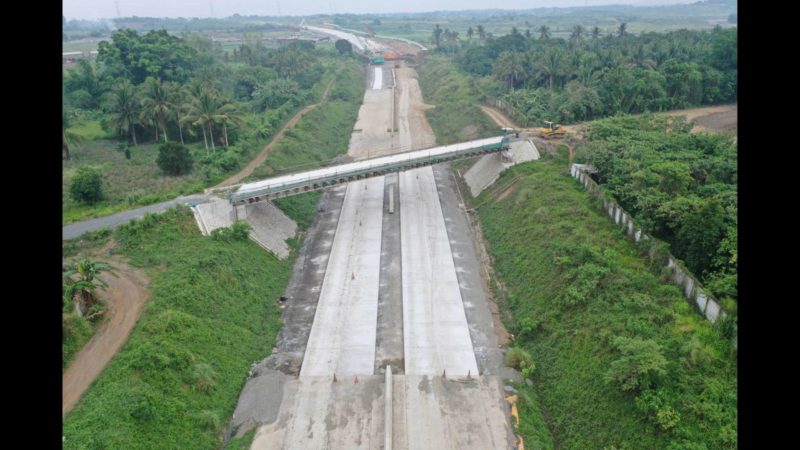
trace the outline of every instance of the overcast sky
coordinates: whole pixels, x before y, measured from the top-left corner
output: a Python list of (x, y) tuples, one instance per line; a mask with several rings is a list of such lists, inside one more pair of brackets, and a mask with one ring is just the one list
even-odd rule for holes
[(63, 0), (63, 14), (68, 19), (96, 19), (117, 17), (116, 5), (118, 5), (120, 16), (161, 17), (211, 17), (213, 9), (213, 17), (227, 17), (237, 13), (243, 15), (301, 15), (343, 13), (363, 14), (368, 13), (412, 12), (501, 8), (506, 9), (527, 9), (545, 7), (585, 6), (611, 4), (662, 4), (689, 3), (697, 0), (556, 0), (504, 0), (500, 3), (496, 0), (401, 0), (397, 1), (377, 0)]

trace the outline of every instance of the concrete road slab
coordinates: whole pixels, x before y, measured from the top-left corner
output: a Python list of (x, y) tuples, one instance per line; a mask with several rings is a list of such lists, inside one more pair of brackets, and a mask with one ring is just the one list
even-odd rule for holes
[(403, 418), (394, 422), (394, 442), (405, 442), (404, 449), (415, 450), (476, 450), (512, 448), (513, 436), (501, 390), (501, 384), (496, 377), (481, 377), (476, 379), (459, 381), (436, 376), (399, 375), (395, 377), (394, 391), (405, 403)]
[(441, 375), (443, 371), (455, 377), (465, 377), (468, 373), (477, 374), (478, 370), (471, 340), (444, 220), (431, 167), (425, 167), (400, 173), (400, 192), (403, 301), (403, 318), (405, 373), (409, 375)]
[(259, 428), (253, 440), (251, 449), (256, 450), (301, 449), (329, 449), (333, 450), (378, 449), (383, 448), (384, 410), (384, 376), (374, 376), (360, 377), (358, 383), (354, 383), (352, 377), (347, 379), (340, 378), (334, 383), (330, 377), (302, 377), (287, 383), (287, 387), (284, 393), (285, 398), (277, 421)]
[(336, 376), (371, 375), (374, 369), (380, 265), (384, 177), (377, 177), (348, 184), (323, 283), (301, 371), (301, 376)]

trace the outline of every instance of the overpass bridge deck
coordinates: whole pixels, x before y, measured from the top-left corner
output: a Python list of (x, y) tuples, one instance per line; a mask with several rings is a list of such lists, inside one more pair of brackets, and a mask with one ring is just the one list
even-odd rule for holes
[(279, 176), (256, 182), (243, 184), (229, 194), (229, 201), (234, 205), (239, 205), (294, 195), (352, 181), (444, 162), (505, 150), (509, 148), (510, 136), (498, 136), (455, 144), (405, 152), (308, 171)]

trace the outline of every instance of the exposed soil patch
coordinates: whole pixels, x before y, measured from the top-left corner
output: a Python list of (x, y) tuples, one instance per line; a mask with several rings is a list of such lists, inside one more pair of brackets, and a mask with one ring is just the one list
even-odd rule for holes
[(110, 264), (117, 276), (103, 273), (102, 277), (108, 284), (108, 288), (98, 289), (98, 295), (106, 301), (107, 307), (105, 321), (86, 345), (76, 355), (73, 361), (62, 375), (62, 416), (70, 411), (77, 403), (81, 396), (125, 342), (141, 313), (145, 302), (149, 297), (149, 279), (142, 271), (131, 267), (118, 256), (109, 256), (107, 252), (111, 245), (107, 245), (93, 256), (98, 257), (102, 254), (102, 259)]
[(694, 121), (695, 125), (691, 132), (718, 132), (729, 133), (738, 136), (738, 104), (729, 105), (706, 107), (672, 111), (666, 114), (677, 116), (680, 115), (686, 116), (687, 120)]

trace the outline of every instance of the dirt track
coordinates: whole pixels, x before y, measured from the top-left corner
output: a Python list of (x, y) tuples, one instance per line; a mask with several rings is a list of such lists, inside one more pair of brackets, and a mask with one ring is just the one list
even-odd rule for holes
[(731, 133), (736, 137), (738, 134), (738, 103), (731, 105), (726, 105), (678, 110), (667, 112), (670, 115), (684, 115), (690, 121), (694, 120), (696, 126), (691, 130), (694, 132), (726, 132)]
[[(738, 109), (737, 104), (729, 105), (715, 106), (668, 111), (663, 113), (664, 114), (676, 116), (681, 115), (686, 116), (687, 120), (696, 122), (692, 132), (730, 132), (737, 136)], [(536, 128), (523, 128), (516, 126), (509, 117), (496, 108), (480, 105), (481, 109), (493, 120), (500, 126), (524, 130), (537, 132)], [(568, 125), (561, 125), (568, 133), (573, 133), (577, 132), (583, 123)]]
[(78, 352), (73, 361), (62, 376), (62, 417), (75, 406), (82, 395), (124, 343), (141, 314), (143, 305), (149, 296), (148, 279), (142, 271), (132, 268), (119, 259), (115, 258), (109, 262), (117, 276), (103, 274), (103, 279), (109, 284), (108, 288), (98, 290), (98, 294), (107, 301), (107, 309), (105, 321), (87, 344)]
[(335, 79), (328, 84), (319, 103), (309, 105), (305, 107), (289, 120), (280, 131), (262, 151), (244, 168), (241, 171), (225, 180), (212, 188), (210, 189), (217, 189), (237, 183), (251, 174), (258, 167), (263, 163), (268, 155), (272, 150), (283, 138), (287, 130), (293, 128), (305, 114), (316, 108), (326, 100), (331, 87), (335, 81)]

